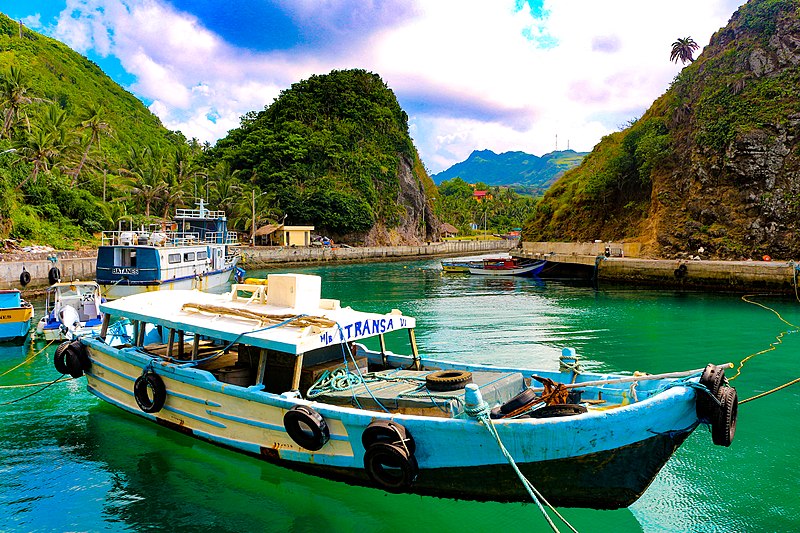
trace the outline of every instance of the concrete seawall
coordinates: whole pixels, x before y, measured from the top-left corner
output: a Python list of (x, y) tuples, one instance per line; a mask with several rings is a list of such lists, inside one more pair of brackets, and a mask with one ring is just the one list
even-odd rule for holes
[[(241, 264), (247, 269), (257, 269), (273, 267), (281, 264), (380, 261), (446, 256), (507, 252), (518, 243), (514, 241), (491, 240), (487, 241), (450, 241), (417, 246), (338, 248), (311, 247), (307, 248), (275, 247), (243, 247)], [(60, 270), (61, 280), (94, 280), (97, 251), (69, 252), (29, 254), (0, 254), (0, 289), (20, 288), (27, 295), (36, 295), (49, 285), (48, 272), (55, 266)], [(25, 288), (20, 284), (20, 277), (23, 269), (30, 274), (31, 281)]]
[[(792, 261), (733, 261), (648, 259), (628, 256), (638, 254), (638, 245), (606, 243), (524, 243), (521, 251), (514, 251), (513, 255), (522, 257), (545, 259), (552, 262), (581, 268), (587, 278), (595, 279), (598, 284), (609, 283), (623, 283), (661, 287), (706, 290), (712, 291), (794, 293), (798, 276), (797, 265)], [(618, 256), (606, 257), (607, 251)]]

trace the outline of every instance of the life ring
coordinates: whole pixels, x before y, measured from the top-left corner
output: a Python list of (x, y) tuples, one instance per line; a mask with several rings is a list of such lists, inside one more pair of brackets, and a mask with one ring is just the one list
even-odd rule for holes
[(48, 280), (51, 285), (58, 283), (61, 279), (61, 275), (60, 271), (58, 267), (53, 266), (49, 269), (48, 274)]
[(135, 399), (137, 404), (142, 411), (148, 413), (155, 413), (161, 410), (165, 404), (166, 396), (166, 388), (162, 379), (153, 370), (148, 370), (136, 379), (133, 390)]
[(472, 382), (472, 373), (467, 371), (455, 370), (445, 370), (434, 372), (426, 376), (426, 386), (430, 391), (443, 392), (452, 391), (462, 389), (468, 384)]
[(406, 491), (416, 479), (419, 471), (416, 459), (407, 449), (397, 444), (385, 442), (376, 442), (365, 451), (364, 458), (364, 467), (370, 479), (380, 487), (389, 492), (397, 493)]
[(330, 438), (330, 434), (328, 426), (323, 417), (313, 409), (307, 406), (298, 405), (287, 411), (283, 420), (286, 431), (289, 435), (299, 446), (312, 451), (316, 451), (320, 449), (327, 443)]
[(56, 370), (61, 374), (66, 374), (69, 372), (66, 363), (66, 351), (70, 344), (70, 341), (63, 341), (56, 349), (54, 355), (53, 363)]
[(31, 277), (30, 272), (29, 272), (23, 268), (23, 270), (20, 275), (19, 277), (19, 281), (20, 283), (23, 287), (27, 285), (31, 281)]
[(723, 386), (719, 391), (717, 396), (720, 402), (716, 418), (712, 423), (711, 427), (712, 431), (712, 440), (714, 444), (728, 447), (732, 443), (735, 433), (738, 414), (738, 395), (734, 387)]
[(581, 405), (575, 404), (556, 404), (554, 405), (547, 405), (532, 411), (528, 416), (531, 418), (549, 418), (579, 415), (588, 412), (587, 408)]
[(65, 358), (65, 365), (68, 372), (73, 378), (78, 378), (91, 368), (91, 361), (85, 348), (79, 339), (69, 343), (64, 350)]
[(379, 442), (386, 442), (403, 446), (413, 455), (416, 450), (415, 442), (409, 431), (402, 425), (390, 420), (376, 420), (367, 426), (362, 434), (362, 443), (365, 450)]
[(718, 402), (714, 400), (718, 397), (718, 393), (720, 389), (725, 383), (724, 369), (712, 364), (708, 364), (702, 374), (699, 383), (705, 387), (709, 392), (699, 391), (696, 394), (696, 412), (699, 419), (709, 423), (714, 421), (719, 407)]

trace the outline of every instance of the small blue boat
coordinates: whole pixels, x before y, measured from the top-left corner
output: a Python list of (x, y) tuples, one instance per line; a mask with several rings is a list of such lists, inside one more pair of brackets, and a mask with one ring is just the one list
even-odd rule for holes
[(23, 344), (27, 339), (34, 313), (32, 305), (21, 297), (21, 292), (17, 289), (8, 289), (6, 290), (0, 290), (0, 343), (19, 344)]
[[(314, 275), (272, 274), (266, 284), (234, 284), (229, 295), (193, 291), (162, 291), (135, 295), (101, 304), (104, 320), (100, 336), (60, 344), (53, 361), (58, 371), (86, 377), (89, 392), (113, 405), (162, 426), (302, 472), (392, 492), (406, 492), (469, 500), (530, 501), (532, 485), (552, 505), (610, 509), (628, 506), (639, 498), (672, 454), (700, 424), (709, 424), (714, 442), (728, 447), (733, 439), (738, 404), (735, 390), (726, 383), (722, 366), (654, 376), (584, 373), (573, 350), (565, 349), (558, 368), (536, 369), (470, 364), (432, 359), (419, 352), (414, 331), (416, 320), (396, 310), (386, 313), (360, 312), (321, 296), (321, 279)], [(397, 335), (408, 339), (409, 355), (400, 355), (386, 350), (386, 337)]]

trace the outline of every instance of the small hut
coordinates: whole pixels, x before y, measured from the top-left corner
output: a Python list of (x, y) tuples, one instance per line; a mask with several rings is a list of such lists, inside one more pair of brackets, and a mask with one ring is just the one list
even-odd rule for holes
[(451, 237), (455, 237), (459, 233), (458, 229), (454, 226), (448, 223), (443, 223), (440, 227), (440, 231), (445, 238)]

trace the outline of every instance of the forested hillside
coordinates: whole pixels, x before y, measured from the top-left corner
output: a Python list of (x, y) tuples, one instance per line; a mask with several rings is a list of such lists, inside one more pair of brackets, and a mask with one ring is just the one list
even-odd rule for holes
[(525, 227), (525, 240), (635, 240), (644, 243), (650, 255), (670, 257), (696, 253), (702, 248), (706, 257), (733, 258), (760, 257), (764, 255), (788, 259), (800, 257), (800, 138), (797, 133), (800, 122), (800, 2), (796, 0), (750, 0), (733, 15), (727, 26), (718, 31), (700, 56), (683, 69), (667, 92), (625, 130), (606, 136), (576, 170), (570, 171), (550, 188)]
[(240, 128), (233, 130), (207, 153), (209, 164), (222, 163), (249, 180), (268, 196), (271, 209), (287, 215), (290, 222), (313, 225), (336, 239), (369, 244), (394, 244), (419, 242), (438, 230), (425, 192), (436, 189), (421, 164), (408, 132), (407, 115), (400, 107), (393, 93), (378, 75), (361, 70), (349, 70), (314, 76), (294, 84), (262, 111), (248, 113), (242, 120)]

